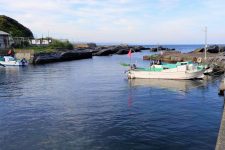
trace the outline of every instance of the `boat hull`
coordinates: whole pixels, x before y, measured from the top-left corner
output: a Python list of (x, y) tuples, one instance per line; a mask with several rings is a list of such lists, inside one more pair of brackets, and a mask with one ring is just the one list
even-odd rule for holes
[(128, 73), (128, 78), (131, 79), (137, 78), (144, 79), (174, 79), (179, 80), (177, 79), (183, 80), (196, 79), (200, 79), (204, 77), (204, 70), (192, 72), (186, 71), (178, 71), (174, 72), (170, 71), (165, 71), (157, 72), (149, 71), (133, 70), (129, 70)]
[(0, 61), (0, 64), (4, 66), (26, 66), (29, 64), (26, 62), (16, 61), (12, 61), (8, 62)]
[(11, 56), (2, 56), (4, 57), (0, 57), (0, 65), (3, 66), (24, 66), (28, 65), (28, 60), (27, 62), (25, 58), (21, 59), (23, 60), (18, 60)]
[(209, 69), (206, 69), (204, 73), (205, 75), (209, 75), (213, 73), (213, 69), (211, 68), (207, 68)]

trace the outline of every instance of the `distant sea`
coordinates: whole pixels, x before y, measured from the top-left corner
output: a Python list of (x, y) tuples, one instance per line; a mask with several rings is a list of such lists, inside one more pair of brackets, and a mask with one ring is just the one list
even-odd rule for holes
[[(174, 48), (178, 51), (185, 52), (189, 52), (194, 50), (198, 48), (202, 48), (206, 45), (202, 44), (161, 44), (157, 45), (149, 44), (127, 44), (130, 45), (139, 45), (149, 48), (158, 48), (156, 47), (161, 46), (167, 48)], [(97, 43), (97, 45), (119, 45), (119, 43), (115, 44), (117, 43)], [(225, 44), (208, 44), (208, 46), (217, 45), (221, 46), (225, 46)]]
[[(198, 48), (204, 48), (205, 45), (201, 44), (186, 45), (184, 44), (185, 45), (181, 45), (177, 44), (179, 45), (159, 45), (160, 46), (168, 48), (174, 48), (178, 51), (185, 52), (189, 52), (194, 50)], [(144, 47), (155, 48), (158, 46), (158, 45), (143, 45)], [(224, 46), (224, 44), (209, 44), (208, 46), (216, 45), (220, 46)]]
[[(159, 45), (160, 46), (167, 48), (175, 48), (175, 50), (183, 52), (189, 52), (194, 50), (198, 48), (202, 48), (205, 46), (203, 45), (197, 44), (199, 45)], [(158, 47), (158, 45), (147, 45), (142, 45), (145, 47), (154, 48)]]

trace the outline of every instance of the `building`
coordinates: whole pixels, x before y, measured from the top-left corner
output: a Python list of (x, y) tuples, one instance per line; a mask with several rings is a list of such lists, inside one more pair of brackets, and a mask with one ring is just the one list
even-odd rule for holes
[(0, 49), (6, 49), (10, 47), (10, 38), (9, 34), (3, 31), (0, 31)]
[(48, 44), (52, 43), (52, 39), (50, 38), (41, 38), (39, 39), (32, 39), (30, 43), (33, 45), (50, 45)]

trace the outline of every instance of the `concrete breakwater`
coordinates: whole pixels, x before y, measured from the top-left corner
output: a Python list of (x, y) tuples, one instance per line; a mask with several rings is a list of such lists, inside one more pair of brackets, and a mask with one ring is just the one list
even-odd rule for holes
[(107, 56), (116, 54), (120, 55), (127, 54), (131, 48), (132, 52), (140, 52), (141, 50), (145, 50), (149, 48), (145, 48), (142, 46), (136, 46), (120, 45), (116, 45), (114, 46), (104, 46), (88, 47), (76, 48), (72, 50), (65, 50), (59, 49), (55, 51), (57, 52), (45, 53), (35, 53), (31, 61), (34, 64), (42, 64), (56, 62), (66, 61), (83, 59), (92, 58), (92, 56)]
[(126, 54), (131, 50), (132, 54), (134, 52), (140, 52), (142, 50), (149, 50), (149, 48), (146, 48), (142, 46), (137, 46), (121, 45), (113, 45), (109, 46), (104, 46), (88, 47), (76, 48), (75, 50), (85, 51), (92, 52), (92, 55), (95, 56), (107, 56), (115, 54), (121, 55)]
[(67, 61), (74, 60), (85, 59), (92, 58), (92, 53), (90, 52), (73, 51), (72, 51), (68, 51), (66, 52), (47, 53), (39, 53), (34, 55), (34, 58), (32, 62), (34, 64), (44, 64), (48, 63), (57, 62)]

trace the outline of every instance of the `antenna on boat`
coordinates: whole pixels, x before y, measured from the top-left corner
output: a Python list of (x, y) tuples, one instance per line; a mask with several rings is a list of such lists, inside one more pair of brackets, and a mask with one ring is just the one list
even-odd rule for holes
[(205, 55), (204, 59), (206, 60), (207, 56), (206, 57), (207, 51), (207, 25), (205, 28)]

